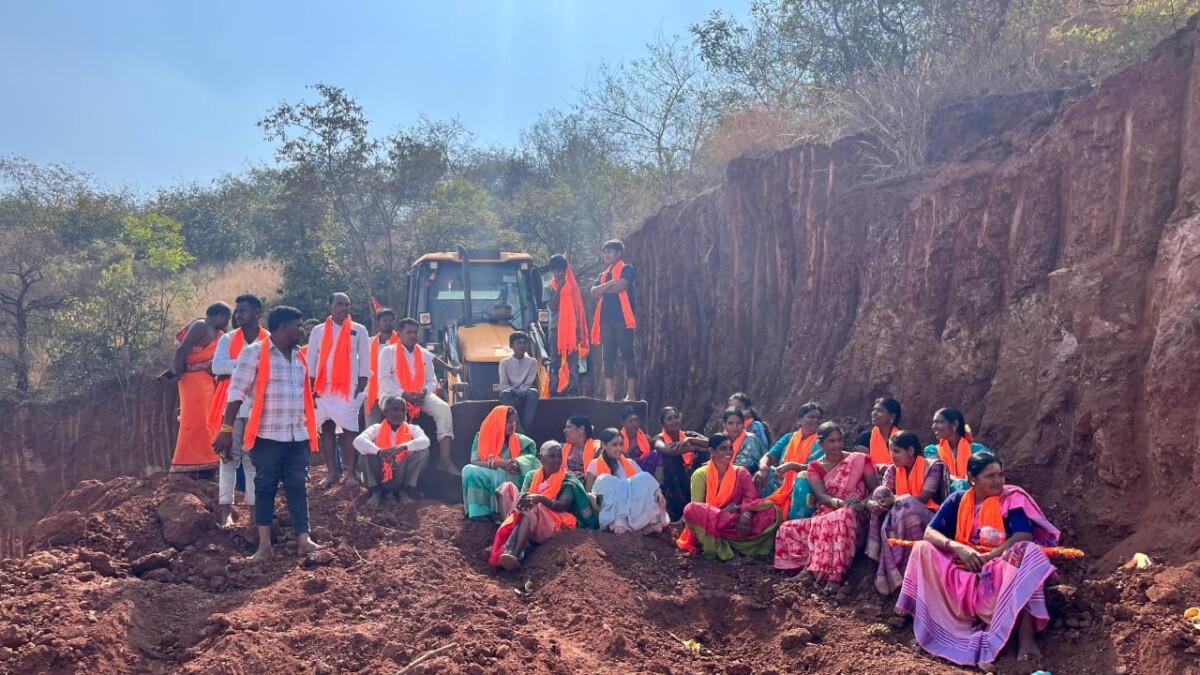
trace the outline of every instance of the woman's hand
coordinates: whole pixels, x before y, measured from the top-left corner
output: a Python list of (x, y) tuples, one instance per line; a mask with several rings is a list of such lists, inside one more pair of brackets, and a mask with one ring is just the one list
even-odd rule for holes
[(970, 571), (977, 573), (982, 570), (985, 561), (980, 553), (971, 547), (956, 541), (952, 541), (948, 546), (949, 550), (954, 553), (963, 566)]
[(794, 462), (784, 462), (776, 467), (777, 474), (784, 474), (790, 471), (801, 471), (805, 469), (804, 465)]
[(761, 467), (753, 476), (753, 482), (756, 488), (760, 493), (768, 487), (770, 483), (770, 469), (765, 467)]
[(528, 493), (524, 493), (518, 499), (515, 508), (520, 511), (528, 511), (534, 504), (533, 499), (535, 495)]
[(748, 512), (742, 512), (737, 523), (737, 531), (740, 536), (746, 537), (750, 534), (751, 526), (751, 513), (747, 511)]
[(866, 508), (863, 502), (856, 499), (843, 500), (843, 505), (849, 507), (857, 513), (861, 513), (865, 512)]
[(866, 506), (870, 513), (874, 515), (883, 516), (890, 510), (880, 500), (871, 499), (866, 502)]
[(509, 473), (519, 473), (519, 467), (515, 460), (507, 460), (499, 466), (505, 471)]
[(654, 497), (655, 504), (660, 507), (665, 507), (666, 503), (665, 498), (661, 490), (656, 490)]

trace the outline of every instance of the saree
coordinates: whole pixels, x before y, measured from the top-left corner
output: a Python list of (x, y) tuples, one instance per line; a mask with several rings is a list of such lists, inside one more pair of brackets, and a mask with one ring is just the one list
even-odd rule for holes
[[(1006, 486), (1000, 497), (1000, 510), (1006, 517), (1010, 510), (1022, 509), (1033, 527), (1033, 541), (1018, 542), (996, 559), (988, 561), (981, 572), (973, 573), (955, 564), (957, 559), (953, 553), (939, 550), (927, 541), (920, 541), (913, 547), (896, 608), (913, 616), (915, 636), (921, 647), (931, 654), (965, 666), (994, 661), (1007, 642), (1023, 609), (1034, 617), (1036, 630), (1044, 630), (1049, 620), (1043, 584), (1056, 570), (1042, 550), (1043, 546), (1057, 546), (1059, 533), (1028, 494), (1017, 486)], [(979, 541), (979, 517), (977, 509), (970, 539), (973, 544)]]
[[(865, 531), (866, 515), (857, 513), (850, 507), (835, 509), (822, 504), (810, 518), (785, 522), (779, 529), (776, 539), (774, 568), (785, 570), (807, 569), (818, 581), (841, 582), (853, 559), (860, 533)], [(810, 462), (808, 472), (809, 478), (822, 475), (828, 495), (840, 499), (864, 499), (866, 492), (863, 477), (866, 470), (875, 470), (866, 453), (851, 452), (826, 474), (819, 461)]]
[[(783, 515), (785, 521), (808, 518), (812, 516), (816, 509), (816, 504), (810, 484), (807, 479), (807, 470), (797, 472), (791, 495), (789, 511)], [(775, 455), (777, 460), (782, 462), (788, 445), (797, 431), (782, 436), (769, 453)], [(782, 486), (783, 478), (772, 468), (768, 485), (766, 490), (759, 494), (764, 497), (773, 494)], [(808, 455), (810, 461), (824, 459), (824, 452), (818, 443), (814, 443)]]
[[(529, 541), (542, 544), (564, 529), (596, 528), (596, 516), (590, 505), (590, 501), (582, 483), (576, 477), (567, 474), (560, 489), (571, 492), (571, 510), (565, 514), (557, 514), (550, 508), (540, 504), (522, 513), (520, 517), (530, 519)], [(512, 515), (521, 494), (531, 491), (535, 470), (527, 475), (520, 490), (511, 482), (504, 483), (496, 490), (500, 515), (506, 519), (504, 525), (497, 530), (489, 555), (489, 564), (499, 568), (499, 557), (503, 552), (516, 521), (507, 520)], [(544, 490), (548, 481), (544, 481), (537, 490)], [(572, 517), (564, 518), (568, 514)]]
[(735, 551), (744, 555), (770, 555), (775, 542), (775, 533), (782, 519), (779, 508), (772, 502), (758, 498), (751, 475), (742, 467), (730, 467), (736, 474), (736, 482), (730, 502), (739, 504), (741, 510), (752, 512), (749, 533), (745, 536), (739, 534), (737, 526), (741, 514), (727, 511), (703, 502), (707, 486), (707, 473), (710, 469), (710, 464), (697, 469), (691, 478), (692, 496), (693, 501), (685, 506), (682, 516), (686, 527), (698, 541), (705, 556), (725, 561), (733, 558)]
[[(948, 477), (950, 481), (949, 489), (950, 493), (970, 489), (970, 485), (969, 481), (965, 475), (959, 476), (955, 476), (953, 470), (948, 470)], [(987, 446), (977, 442), (971, 441), (969, 444), (970, 453), (986, 452), (992, 454), (997, 457), (1000, 455)], [(932, 444), (925, 447), (923, 453), (926, 459), (931, 461), (939, 459), (939, 444)]]
[[(900, 588), (911, 549), (900, 546), (890, 546), (886, 543), (889, 538), (916, 541), (922, 540), (926, 528), (933, 517), (934, 511), (910, 494), (895, 496), (897, 469), (891, 464), (885, 472), (882, 485), (874, 491), (872, 498), (878, 500), (894, 498), (893, 504), (888, 513), (882, 516), (872, 514), (868, 532), (866, 555), (879, 563), (874, 583), (879, 594), (888, 595)], [(922, 491), (933, 487), (933, 500), (940, 504), (948, 494), (949, 479), (946, 466), (938, 460), (927, 465)]]
[[(608, 473), (597, 476), (592, 486), (592, 494), (602, 497), (599, 517), (599, 529), (615, 531), (621, 530), (636, 532), (648, 527), (660, 532), (670, 521), (664, 504), (660, 505), (654, 497), (660, 487), (653, 475), (643, 470), (627, 477), (624, 465), (618, 463), (618, 474)], [(594, 465), (604, 460), (596, 459)]]
[[(521, 434), (516, 434), (521, 452), (515, 459), (520, 471), (514, 475), (503, 470), (468, 464), (462, 468), (463, 497), (465, 514), (469, 518), (481, 518), (500, 514), (496, 491), (503, 484), (522, 482), (541, 465), (536, 455), (536, 446), (533, 440)], [(478, 443), (479, 439), (477, 434), (471, 450), (471, 461), (478, 461), (479, 457)], [(509, 449), (506, 444), (499, 453), (502, 459), (511, 459)]]
[[(194, 347), (186, 358), (186, 371), (179, 376), (178, 385), (180, 413), (178, 435), (170, 469), (170, 473), (184, 473), (214, 470), (220, 466), (220, 460), (213, 450), (212, 439), (208, 426), (208, 414), (216, 389), (215, 379), (209, 369), (221, 334), (218, 330), (217, 337), (204, 347)], [(185, 330), (178, 339), (182, 340)]]

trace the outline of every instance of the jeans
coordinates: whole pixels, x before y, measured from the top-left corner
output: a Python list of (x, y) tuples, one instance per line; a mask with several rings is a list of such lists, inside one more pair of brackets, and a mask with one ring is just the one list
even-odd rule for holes
[(309, 515), (307, 497), (308, 470), (310, 450), (308, 440), (283, 442), (257, 438), (250, 454), (256, 473), (254, 480), (255, 504), (254, 509), (256, 526), (269, 526), (273, 523), (275, 499), (280, 481), (282, 481), (287, 507), (292, 520), (293, 530), (297, 535), (309, 532)]
[(499, 403), (514, 407), (519, 414), (518, 425), (520, 433), (528, 434), (534, 421), (539, 399), (539, 392), (531, 387), (522, 389), (512, 388), (501, 391), (499, 395)]

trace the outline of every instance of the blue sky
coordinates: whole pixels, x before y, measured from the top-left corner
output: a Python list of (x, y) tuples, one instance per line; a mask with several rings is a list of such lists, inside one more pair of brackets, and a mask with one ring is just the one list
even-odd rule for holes
[(377, 134), (410, 124), (422, 113), (438, 119), (458, 116), (482, 143), (512, 144), (543, 109), (567, 105), (598, 63), (636, 58), (658, 33), (681, 34), (716, 8), (743, 17), (749, 0), (493, 1), (443, 0), (439, 2), (266, 2), (217, 0), (197, 3), (128, 1), (4, 0), (0, 10), (0, 154), (16, 154), (40, 163), (65, 163), (92, 173), (107, 186), (126, 184), (141, 192), (184, 181), (203, 181), (271, 159), (271, 152), (254, 123), (273, 104), (306, 96), (305, 85), (321, 81), (343, 86), (363, 104)]

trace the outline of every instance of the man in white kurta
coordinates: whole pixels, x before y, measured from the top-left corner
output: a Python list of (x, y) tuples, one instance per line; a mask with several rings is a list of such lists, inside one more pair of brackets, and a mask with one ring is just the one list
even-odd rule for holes
[[(356, 474), (358, 454), (352, 443), (360, 428), (359, 416), (370, 374), (370, 340), (365, 326), (352, 320), (350, 316), (350, 301), (346, 293), (334, 293), (330, 298), (330, 317), (328, 321), (314, 326), (308, 340), (309, 375), (313, 380), (317, 424), (320, 431), (320, 449), (329, 473), (318, 486), (327, 489), (341, 478), (343, 468), (347, 477), (347, 486), (358, 486), (359, 482)], [(352, 386), (349, 395), (334, 391), (334, 352), (343, 330), (350, 330), (349, 380)], [(316, 382), (319, 369), (324, 369), (323, 385), (318, 389)], [(340, 441), (336, 440), (339, 427), (343, 432)], [(330, 332), (327, 347), (325, 343), (327, 326)]]
[[(449, 405), (436, 395), (437, 381), (433, 354), (419, 346), (419, 325), (413, 318), (403, 318), (398, 323), (400, 343), (388, 346), (379, 357), (380, 376), (379, 380), (380, 394), (399, 396), (434, 420), (439, 446), (439, 470), (458, 476), (461, 472), (451, 463), (450, 455), (454, 434), (452, 413)], [(424, 379), (419, 389), (414, 386), (407, 389), (401, 384), (397, 364), (397, 358), (403, 358), (410, 371), (416, 368), (416, 359), (421, 358), (424, 364)]]

